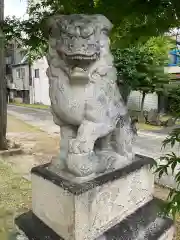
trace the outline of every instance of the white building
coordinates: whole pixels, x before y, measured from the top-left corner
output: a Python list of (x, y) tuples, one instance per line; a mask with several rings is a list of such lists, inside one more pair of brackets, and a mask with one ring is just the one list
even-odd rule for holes
[(18, 44), (19, 44), (17, 40), (13, 40), (7, 45), (5, 53), (6, 69), (7, 92), (8, 94), (8, 101), (18, 101), (26, 103), (29, 103), (29, 91), (30, 79), (29, 75), (30, 69), (30, 65), (29, 65), (25, 50), (21, 48), (20, 49)]
[(48, 67), (48, 64), (45, 56), (42, 58), (37, 60), (33, 63), (31, 67), (32, 81), (32, 85), (30, 88), (30, 103), (33, 104), (40, 103), (38, 104), (50, 105), (49, 90), (49, 81), (47, 75), (46, 76), (46, 71)]

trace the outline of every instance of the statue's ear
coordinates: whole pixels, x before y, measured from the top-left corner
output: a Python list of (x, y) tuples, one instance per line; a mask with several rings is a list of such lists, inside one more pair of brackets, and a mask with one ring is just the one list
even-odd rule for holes
[(98, 14), (96, 15), (97, 21), (97, 23), (100, 28), (108, 33), (112, 30), (113, 26), (113, 25), (104, 15)]
[(58, 34), (60, 29), (59, 28), (59, 24), (61, 21), (64, 15), (56, 15), (54, 16), (53, 16), (47, 19), (46, 24), (47, 30), (49, 35), (54, 35), (56, 32), (56, 36)]

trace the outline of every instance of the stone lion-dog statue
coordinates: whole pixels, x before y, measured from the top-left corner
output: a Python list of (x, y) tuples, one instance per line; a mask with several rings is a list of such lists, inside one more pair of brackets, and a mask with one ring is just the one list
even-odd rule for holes
[(117, 85), (117, 74), (113, 62), (113, 57), (110, 51), (110, 46), (109, 34), (112, 28), (111, 22), (104, 15), (92, 15), (75, 14), (71, 15), (61, 15), (52, 17), (48, 22), (49, 30), (49, 50), (47, 58), (49, 66), (47, 73), (49, 80), (49, 91), (51, 103), (51, 109), (54, 121), (60, 128), (61, 132), (60, 149), (60, 156), (56, 164), (77, 177), (85, 177), (106, 172), (121, 166), (122, 164), (133, 160), (134, 156), (132, 146), (134, 135), (130, 118)]

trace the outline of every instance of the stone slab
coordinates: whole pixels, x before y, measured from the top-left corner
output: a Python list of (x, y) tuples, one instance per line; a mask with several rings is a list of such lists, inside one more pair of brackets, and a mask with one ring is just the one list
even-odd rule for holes
[[(101, 176), (94, 180), (81, 184), (73, 184), (62, 179), (58, 176), (56, 176), (56, 182), (54, 178), (48, 179), (36, 171), (32, 170), (32, 209), (35, 215), (58, 234), (66, 240), (92, 240), (98, 237), (121, 221), (148, 202), (153, 198), (154, 186), (154, 177), (150, 170), (149, 164), (151, 163), (140, 158), (138, 158), (137, 163), (132, 163), (133, 166), (128, 166), (113, 173), (109, 173), (105, 175), (105, 179)], [(38, 167), (39, 170), (46, 169), (43, 167)]]
[(80, 183), (71, 182), (52, 171), (48, 170), (49, 163), (32, 168), (31, 173), (42, 177), (45, 179), (50, 181), (67, 191), (75, 195), (78, 195), (90, 190), (96, 186), (100, 186), (110, 181), (112, 181), (125, 177), (132, 172), (136, 171), (143, 167), (144, 166), (148, 165), (152, 166), (155, 162), (154, 159), (146, 156), (140, 155), (137, 154), (134, 161), (130, 164), (124, 166), (112, 172), (108, 172), (101, 175), (99, 175), (88, 181), (87, 181)]
[[(105, 233), (100, 237), (95, 240), (135, 240), (133, 239), (140, 240), (144, 239), (149, 240), (172, 240), (174, 233), (173, 221), (171, 219), (160, 216), (159, 212), (160, 208), (159, 205), (163, 203), (159, 199), (154, 199), (146, 204), (120, 223), (115, 226)], [(38, 218), (34, 215), (32, 211), (23, 214), (16, 218), (15, 222), (19, 229), (27, 236), (29, 240), (64, 240), (58, 236), (55, 232), (46, 225)]]

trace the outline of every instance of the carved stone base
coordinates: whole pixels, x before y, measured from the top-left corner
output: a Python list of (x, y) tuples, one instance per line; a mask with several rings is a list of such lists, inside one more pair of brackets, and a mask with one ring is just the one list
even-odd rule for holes
[(53, 158), (50, 165), (48, 166), (49, 170), (54, 172), (61, 176), (66, 177), (64, 178), (69, 178), (70, 181), (86, 181), (93, 178), (97, 175), (103, 174), (107, 172), (114, 171), (117, 169), (122, 168), (126, 165), (127, 165), (134, 161), (134, 157), (133, 156), (130, 160), (126, 157), (120, 155), (113, 151), (109, 150), (102, 150), (104, 151), (99, 151), (80, 154), (68, 154), (66, 161), (62, 161), (61, 162), (59, 158)]
[[(120, 223), (115, 226), (95, 240), (115, 240), (113, 239), (120, 240), (172, 240), (174, 235), (174, 231), (173, 222), (171, 219), (159, 217), (158, 214), (159, 208), (158, 210), (158, 205), (161, 204), (161, 201), (154, 199), (145, 205)], [(20, 215), (15, 221), (18, 226), (26, 235), (28, 240), (46, 240), (44, 239), (53, 240), (64, 240), (46, 225), (30, 211), (30, 212)]]
[(154, 180), (153, 175), (149, 170), (153, 160), (149, 158), (146, 160), (137, 156), (136, 161), (113, 172), (110, 172), (83, 183), (74, 183), (63, 178), (48, 170), (47, 166), (40, 166), (32, 169), (32, 207), (33, 213), (55, 232), (60, 236), (66, 240), (91, 240), (95, 239), (111, 228), (148, 202), (153, 198), (153, 190)]

